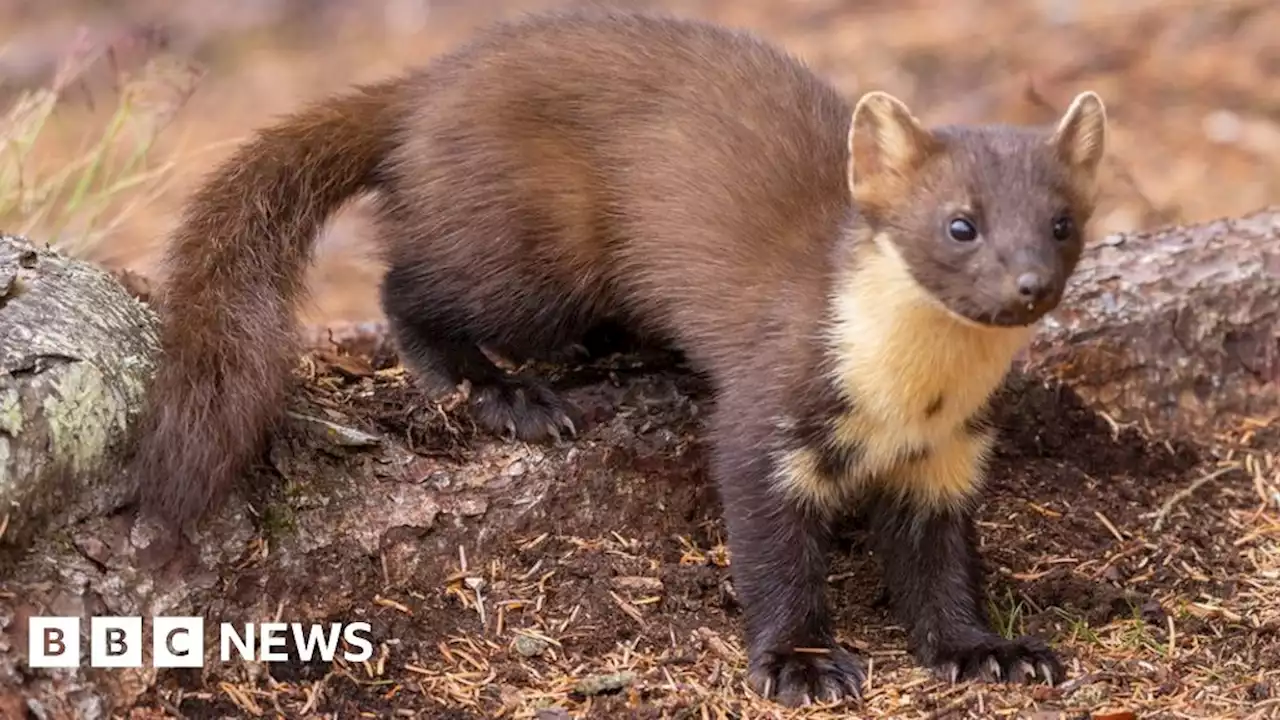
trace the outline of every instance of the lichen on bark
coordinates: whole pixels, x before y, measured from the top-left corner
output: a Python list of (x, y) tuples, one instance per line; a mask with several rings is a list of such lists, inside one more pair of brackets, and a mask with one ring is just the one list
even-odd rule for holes
[(19, 238), (0, 235), (0, 522), (5, 528), (0, 545), (19, 546), (27, 544), (36, 528), (66, 525), (93, 513), (108, 512), (118, 504), (125, 485), (116, 481), (110, 468), (114, 450), (125, 437), (142, 403), (158, 347), (156, 317), (147, 306), (133, 298), (106, 270)]

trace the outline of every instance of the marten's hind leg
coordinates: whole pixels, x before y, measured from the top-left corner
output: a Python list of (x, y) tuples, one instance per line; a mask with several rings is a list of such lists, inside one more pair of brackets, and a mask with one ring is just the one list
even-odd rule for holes
[(495, 435), (532, 442), (545, 442), (574, 436), (580, 425), (575, 408), (540, 381), (508, 374), (492, 362), (480, 349), (465, 313), (456, 300), (425, 286), (425, 280), (408, 269), (393, 267), (385, 276), (382, 287), (382, 302), (393, 337), (403, 359), (431, 394), (450, 392), (465, 380), (470, 386), (468, 405), (472, 418), (483, 429)]

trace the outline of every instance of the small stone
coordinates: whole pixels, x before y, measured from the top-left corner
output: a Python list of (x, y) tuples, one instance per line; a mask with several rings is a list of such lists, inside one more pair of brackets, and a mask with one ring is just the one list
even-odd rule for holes
[(1109, 697), (1110, 693), (1108, 689), (1104, 684), (1096, 683), (1083, 685), (1070, 694), (1070, 700), (1074, 703), (1090, 706), (1102, 705)]
[(574, 686), (574, 693), (585, 696), (590, 696), (619, 691), (635, 682), (635, 674), (629, 671), (619, 673), (589, 676), (578, 681)]
[(516, 652), (525, 657), (535, 657), (541, 655), (550, 644), (542, 639), (525, 635), (520, 635), (515, 639), (514, 646)]

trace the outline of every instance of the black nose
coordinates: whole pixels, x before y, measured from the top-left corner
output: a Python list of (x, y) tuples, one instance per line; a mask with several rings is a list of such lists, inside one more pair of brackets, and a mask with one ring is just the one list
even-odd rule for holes
[(1020, 275), (1016, 282), (1019, 295), (1027, 301), (1032, 302), (1038, 302), (1042, 300), (1048, 295), (1050, 288), (1049, 284), (1044, 275), (1034, 272), (1027, 272)]

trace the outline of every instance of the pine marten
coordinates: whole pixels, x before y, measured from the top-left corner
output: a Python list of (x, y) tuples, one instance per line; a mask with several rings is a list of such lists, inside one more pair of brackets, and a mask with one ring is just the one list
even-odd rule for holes
[(1057, 305), (1081, 253), (1105, 143), (1106, 113), (1096, 93), (1081, 93), (1053, 126), (924, 126), (904, 103), (883, 91), (867, 91), (852, 103), (798, 60), (750, 34), (700, 21), (618, 11), (582, 10), (528, 16), (498, 24), (426, 66), (332, 96), (256, 133), (193, 194), (172, 240), (162, 301), (162, 359), (130, 470), (145, 510), (176, 525), (198, 520), (256, 456), (281, 412), (294, 352), (295, 310), (317, 234), (328, 217), (357, 193), (376, 195), (377, 227), (388, 265), (380, 298), (398, 347), (420, 383), (446, 391), (469, 382), (469, 410), (487, 431), (523, 441), (552, 442), (581, 430), (575, 410), (540, 381), (498, 369), (485, 350), (513, 359), (540, 359), (607, 321), (668, 343), (710, 381), (715, 406), (709, 422), (711, 465), (726, 519), (736, 594), (743, 609), (751, 688), (784, 704), (859, 698), (865, 674), (860, 659), (836, 643), (825, 594), (829, 528), (849, 508), (867, 510), (889, 600), (919, 661), (951, 678), (1058, 682), (1064, 669), (1053, 651), (1037, 638), (1002, 639), (985, 616), (973, 514), (993, 433), (983, 417), (989, 399), (1037, 320)]

